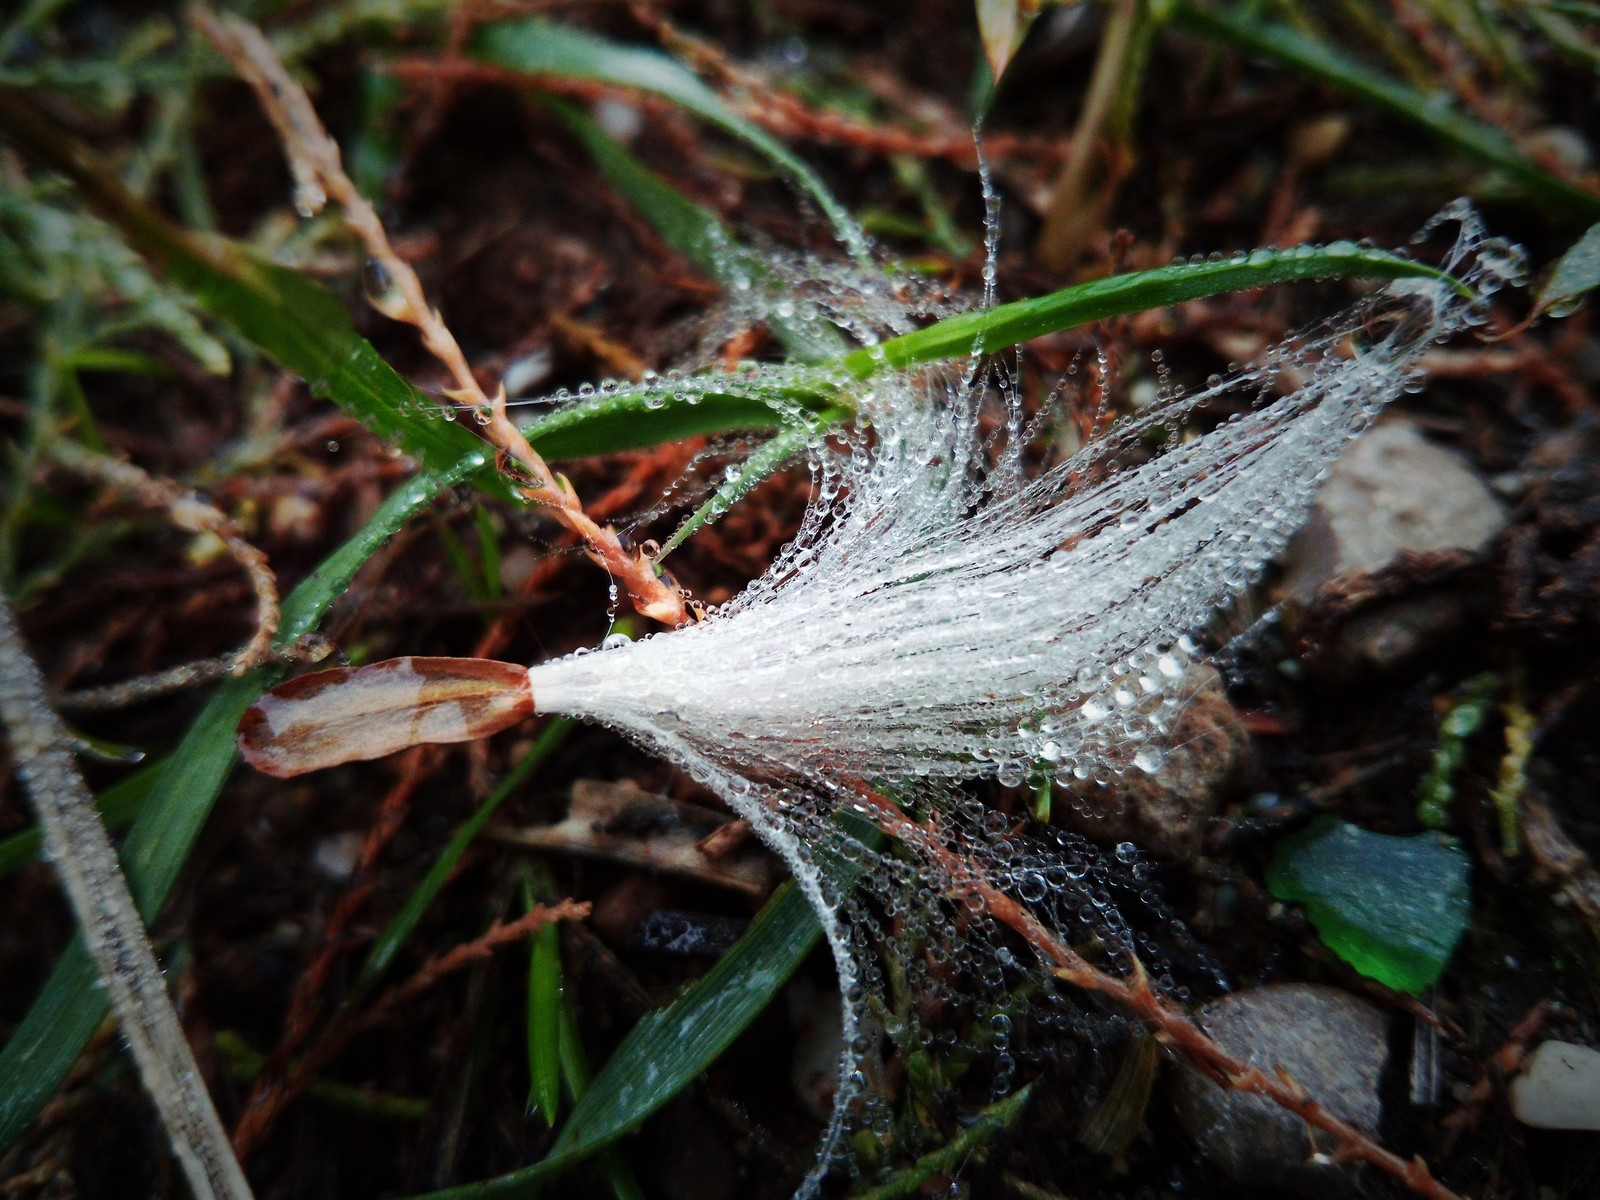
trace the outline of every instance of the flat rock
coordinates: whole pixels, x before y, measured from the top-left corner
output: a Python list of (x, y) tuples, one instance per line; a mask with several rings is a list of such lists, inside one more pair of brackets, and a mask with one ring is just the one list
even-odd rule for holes
[(1405, 554), (1434, 554), (1459, 550), (1474, 554), (1484, 551), (1506, 525), (1506, 509), (1462, 456), (1428, 441), (1413, 422), (1392, 418), (1359, 437), (1331, 468), (1306, 525), (1294, 541), (1286, 558), (1285, 592), (1292, 598), (1308, 603), (1325, 584), (1356, 574), (1383, 571)]
[[(1367, 1133), (1375, 1132), (1382, 1114), (1378, 1088), (1388, 1055), (1385, 1014), (1368, 1002), (1336, 988), (1309, 984), (1282, 984), (1248, 990), (1210, 1002), (1199, 1010), (1196, 1021), (1220, 1044), (1241, 1059), (1271, 1074), (1281, 1067), (1326, 1110)], [(1360, 1194), (1360, 1175), (1355, 1165), (1332, 1162), (1333, 1141), (1267, 1099), (1223, 1088), (1186, 1068), (1172, 1080), (1174, 1106), (1180, 1122), (1204, 1155), (1240, 1185), (1275, 1189), (1316, 1200), (1335, 1200)]]

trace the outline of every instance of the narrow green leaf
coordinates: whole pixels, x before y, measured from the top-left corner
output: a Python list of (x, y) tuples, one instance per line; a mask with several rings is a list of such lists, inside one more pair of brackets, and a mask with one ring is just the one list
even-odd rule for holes
[(706, 974), (694, 982), (667, 1008), (645, 1015), (624, 1040), (588, 1091), (579, 1099), (548, 1156), (540, 1162), (495, 1179), (430, 1193), (425, 1200), (500, 1200), (532, 1194), (539, 1185), (582, 1162), (639, 1125), (703, 1071), (761, 1011), (816, 944), (822, 931), (803, 893), (792, 882), (781, 886), (734, 946)]
[[(527, 1007), (527, 1043), (531, 1102), (545, 1121), (553, 1128), (558, 1117), (562, 1078), (560, 1035), (562, 996), (562, 970), (559, 926), (552, 921), (531, 935)], [(533, 900), (530, 892), (528, 901), (531, 908)]]
[(723, 132), (742, 141), (761, 153), (817, 204), (851, 254), (864, 262), (871, 257), (864, 237), (844, 206), (832, 195), (817, 175), (799, 158), (760, 127), (732, 113), (705, 83), (678, 61), (654, 50), (614, 43), (584, 31), (537, 18), (503, 21), (480, 28), (469, 48), (469, 54), (493, 65), (530, 74), (589, 80), (651, 93), (678, 104)]
[(777, 300), (790, 290), (764, 256), (739, 243), (713, 212), (689, 199), (655, 174), (592, 120), (572, 106), (548, 99), (547, 104), (580, 140), (609, 181), (655, 229), (665, 242), (726, 288), (772, 294), (775, 302), (765, 319), (793, 357), (801, 361), (820, 361), (843, 353), (847, 343), (837, 329), (821, 320), (805, 320), (792, 311), (785, 313)]
[(1551, 174), (1524, 155), (1505, 132), (1474, 118), (1431, 95), (1388, 76), (1347, 55), (1328, 42), (1310, 37), (1292, 28), (1259, 19), (1239, 7), (1216, 7), (1187, 0), (1177, 0), (1175, 15), (1178, 22), (1212, 38), (1233, 44), (1327, 82), (1431, 133), (1447, 145), (1503, 173), (1520, 186), (1525, 193), (1556, 213), (1593, 221), (1600, 217), (1600, 196)]
[[(568, 1097), (575, 1102), (581, 1100), (591, 1084), (592, 1074), (579, 1034), (570, 997), (563, 997), (559, 1010), (559, 1049), (563, 1081)], [(607, 1177), (616, 1200), (644, 1200), (643, 1192), (634, 1173), (618, 1148), (613, 1146), (599, 1151), (597, 1157), (601, 1170)]]
[(1302, 903), (1323, 942), (1356, 970), (1391, 987), (1417, 995), (1437, 980), (1470, 919), (1469, 858), (1453, 841), (1436, 834), (1396, 837), (1369, 832), (1325, 815), (1280, 844), (1267, 871), (1268, 886), (1279, 900)]
[(553, 460), (642, 448), (695, 436), (739, 430), (778, 430), (789, 424), (785, 412), (773, 401), (725, 390), (728, 385), (724, 376), (687, 378), (656, 389), (597, 396), (576, 406), (558, 409), (523, 430), (540, 453)]
[(759, 484), (798, 457), (830, 426), (853, 415), (850, 410), (839, 405), (817, 413), (808, 425), (791, 427), (771, 438), (739, 463), (737, 476), (720, 484), (711, 497), (684, 521), (661, 548), (657, 561), (673, 551), (703, 526), (714, 522)]
[(498, 601), (502, 594), (502, 558), (499, 537), (488, 507), (479, 506), (475, 513), (475, 522), (478, 538), (481, 576), (483, 593), (488, 601)]
[(923, 1194), (923, 1187), (934, 1175), (953, 1175), (973, 1154), (1012, 1126), (1021, 1115), (1031, 1095), (1032, 1084), (1028, 1084), (1010, 1096), (991, 1105), (946, 1145), (925, 1155), (884, 1183), (855, 1194), (855, 1200), (893, 1200)]
[(1600, 286), (1600, 224), (1594, 224), (1558, 261), (1548, 281), (1540, 292), (1537, 306), (1538, 312), (1562, 315), (1572, 312), (1589, 292)]
[(404, 380), (355, 331), (343, 304), (322, 286), (285, 267), (267, 261), (245, 245), (214, 235), (195, 234), (174, 225), (123, 186), (109, 166), (50, 122), (20, 90), (0, 85), (0, 133), (36, 162), (69, 178), (89, 205), (117, 229), (127, 244), (193, 297), (201, 307), (307, 381), (315, 395), (332, 400), (377, 433), (436, 470), (448, 470), (481, 447), (480, 441), (460, 426), (438, 418), (438, 407)]
[(1325, 246), (1302, 246), (1280, 251), (1261, 249), (1220, 261), (1184, 264), (1128, 273), (1083, 283), (1043, 296), (953, 316), (928, 327), (850, 353), (841, 363), (855, 377), (864, 379), (886, 369), (1000, 350), (1052, 332), (1097, 320), (1173, 305), (1188, 300), (1286, 282), (1339, 278), (1426, 278), (1444, 281), (1466, 294), (1466, 286), (1440, 270), (1386, 251), (1362, 247), (1353, 242), (1335, 242)]

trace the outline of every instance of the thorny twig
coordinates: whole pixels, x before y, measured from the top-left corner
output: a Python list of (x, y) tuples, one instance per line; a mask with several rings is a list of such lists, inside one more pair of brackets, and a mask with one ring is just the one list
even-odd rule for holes
[[(271, 657), (271, 645), (281, 618), (276, 578), (264, 554), (246, 539), (243, 533), (225, 513), (193, 491), (170, 480), (153, 476), (132, 464), (62, 438), (51, 441), (50, 452), (56, 460), (73, 471), (120, 490), (142, 506), (165, 511), (176, 526), (190, 532), (215, 536), (245, 571), (256, 597), (257, 626), (249, 642), (229, 663), (228, 672), (242, 675)], [(193, 664), (184, 670), (199, 671), (203, 678), (205, 664)], [(186, 686), (190, 680), (184, 676), (172, 686)], [(78, 707), (100, 706), (91, 701)], [(153, 693), (141, 690), (140, 697)]]
[(395, 251), (376, 212), (343, 170), (339, 148), (323, 127), (305, 91), (289, 75), (268, 41), (256, 28), (238, 19), (195, 9), (190, 17), (251, 86), (278, 134), (294, 176), (296, 206), (309, 216), (331, 199), (344, 211), (346, 222), (366, 248), (374, 277), (373, 304), (383, 314), (416, 327), (428, 351), (445, 367), (453, 381), (445, 396), (472, 408), (485, 438), (528, 477), (517, 489), (527, 501), (548, 507), (550, 514), (581, 537), (590, 556), (620, 582), (641, 614), (673, 627), (690, 620), (685, 598), (676, 586), (658, 574), (649, 557), (625, 544), (614, 529), (597, 524), (585, 511), (569, 480), (553, 471), (507, 416), (505, 390), (499, 386), (492, 397), (479, 385), (450, 329), (428, 302), (416, 272)]
[(521, 916), (509, 922), (496, 921), (480, 936), (428, 961), (407, 980), (379, 996), (345, 1031), (347, 1037), (382, 1024), (396, 1011), (436, 984), (442, 977), (488, 957), (500, 946), (516, 941), (554, 921), (580, 921), (589, 918), (592, 904), (568, 899), (552, 905), (537, 905)]
[(889, 836), (922, 850), (936, 862), (955, 892), (975, 899), (987, 913), (1022, 937), (1062, 981), (1104, 996), (1145, 1023), (1159, 1040), (1188, 1065), (1224, 1087), (1265, 1097), (1337, 1141), (1336, 1159), (1367, 1163), (1392, 1176), (1428, 1200), (1462, 1200), (1434, 1178), (1422, 1159), (1406, 1160), (1380, 1146), (1365, 1133), (1327, 1111), (1281, 1068), (1273, 1075), (1235, 1057), (1198, 1027), (1186, 1013), (1155, 991), (1137, 958), (1128, 977), (1117, 977), (1096, 968), (1057, 937), (1032, 912), (994, 886), (983, 873), (943, 845), (886, 798), (858, 781), (853, 791), (872, 812), (871, 819)]
[(248, 1200), (251, 1194), (192, 1054), (115, 851), (93, 805), (93, 799), (72, 758), (66, 730), (48, 702), (44, 679), (25, 647), (8, 599), (0, 592), (0, 715), (7, 729), (14, 759), (33, 799), (47, 847), (143, 1081), (156, 1106), (171, 1145), (195, 1196)]

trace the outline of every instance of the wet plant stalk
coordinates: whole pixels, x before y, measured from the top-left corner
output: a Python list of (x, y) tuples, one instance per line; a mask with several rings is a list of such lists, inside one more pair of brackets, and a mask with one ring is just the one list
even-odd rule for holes
[(141, 1077), (156, 1106), (171, 1145), (196, 1196), (246, 1200), (252, 1195), (207, 1092), (164, 984), (161, 971), (110, 840), (93, 807), (92, 797), (74, 763), (65, 728), (48, 703), (44, 679), (25, 647), (8, 599), (0, 592), (0, 717), (6, 726), (15, 762), (32, 798), (43, 833), (46, 850), (59, 875)]
[(471, 408), (486, 439), (527, 477), (517, 489), (526, 501), (546, 507), (553, 517), (583, 538), (589, 556), (622, 584), (640, 614), (673, 627), (690, 619), (682, 594), (656, 572), (654, 561), (625, 545), (614, 529), (600, 525), (587, 515), (571, 483), (548, 465), (506, 415), (506, 394), (499, 386), (491, 397), (478, 383), (452, 332), (427, 300), (416, 272), (395, 252), (376, 211), (343, 170), (339, 148), (322, 125), (305, 91), (291, 78), (269, 42), (254, 26), (231, 16), (218, 17), (199, 7), (189, 17), (251, 86), (277, 133), (295, 180), (295, 206), (306, 217), (334, 201), (370, 257), (370, 301), (383, 315), (416, 327), (425, 347), (448, 371), (453, 385), (445, 391), (449, 400)]

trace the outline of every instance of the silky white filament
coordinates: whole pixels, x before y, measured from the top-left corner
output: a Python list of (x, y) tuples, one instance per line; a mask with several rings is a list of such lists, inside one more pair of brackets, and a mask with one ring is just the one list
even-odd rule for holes
[[(1469, 280), (1475, 299), (1436, 281), (1396, 281), (1329, 324), (1272, 350), (1256, 365), (1199, 392), (1165, 397), (1062, 463), (1029, 480), (1021, 467), (1027, 437), (1015, 389), (982, 372), (949, 367), (886, 374), (858, 387), (859, 431), (846, 436), (847, 453), (814, 446), (815, 497), (800, 534), (762, 577), (705, 622), (686, 628), (533, 666), (528, 673), (537, 710), (595, 720), (627, 733), (716, 790), (790, 863), (823, 919), (846, 992), (845, 1082), (828, 1143), (836, 1149), (848, 1102), (867, 1089), (859, 1071), (874, 1023), (859, 993), (873, 989), (889, 927), (937, 928), (942, 908), (901, 860), (866, 850), (841, 830), (858, 780), (941, 811), (941, 830), (1048, 923), (1069, 924), (1084, 897), (1109, 912), (1095, 892), (1067, 891), (1059, 852), (1022, 863), (1021, 851), (1000, 850), (955, 785), (987, 776), (1014, 785), (1047, 772), (1066, 785), (1161, 767), (1163, 736), (1182, 706), (1194, 632), (1220, 604), (1250, 585), (1300, 524), (1326, 466), (1410, 382), (1417, 359), (1432, 343), (1482, 319), (1482, 300), (1519, 269), (1516, 249), (1485, 239), (1471, 210), (1460, 204), (1442, 214), (1462, 226), (1446, 268)], [(967, 970), (998, 982), (1016, 961), (994, 949)], [(1191, 435), (1186, 426), (1201, 408), (1234, 412), (1208, 432)], [(853, 898), (851, 880), (864, 871), (874, 880), (871, 904)]]

